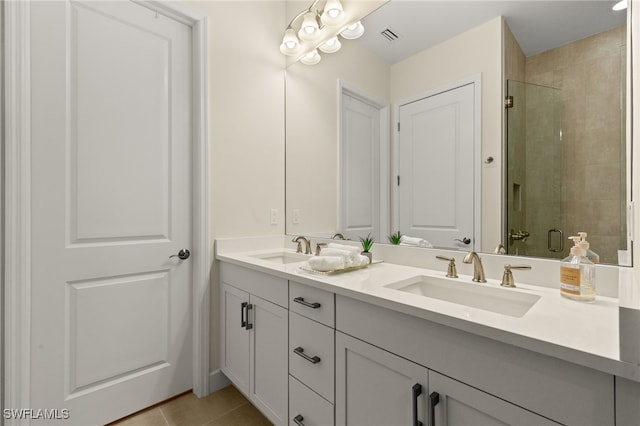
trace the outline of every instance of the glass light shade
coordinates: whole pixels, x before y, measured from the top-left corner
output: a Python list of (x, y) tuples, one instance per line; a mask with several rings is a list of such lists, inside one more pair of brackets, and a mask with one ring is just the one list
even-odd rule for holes
[(344, 30), (341, 32), (341, 36), (345, 38), (346, 39), (356, 39), (360, 37), (364, 34), (364, 27), (359, 20), (357, 22), (350, 25)]
[(627, 0), (622, 0), (618, 2), (612, 7), (612, 10), (617, 11), (623, 10), (627, 8)]
[(318, 53), (316, 48), (303, 56), (300, 60), (303, 64), (308, 65), (314, 65), (320, 62), (321, 58), (321, 57)]
[(316, 19), (316, 14), (313, 12), (307, 12), (304, 16), (302, 24), (298, 33), (298, 35), (302, 40), (307, 41), (314, 41), (318, 37), (319, 33), (319, 27), (318, 23)]
[(341, 49), (341, 44), (337, 37), (332, 37), (321, 45), (320, 46), (319, 48), (322, 52), (327, 53), (332, 53), (336, 52)]
[(299, 41), (295, 34), (295, 31), (290, 28), (285, 31), (285, 35), (284, 35), (282, 44), (280, 46), (280, 50), (282, 54), (289, 56), (295, 55), (299, 51), (300, 47)]
[(324, 10), (321, 16), (321, 20), (323, 24), (328, 25), (337, 25), (341, 24), (345, 20), (345, 16), (342, 5), (339, 0), (327, 0)]

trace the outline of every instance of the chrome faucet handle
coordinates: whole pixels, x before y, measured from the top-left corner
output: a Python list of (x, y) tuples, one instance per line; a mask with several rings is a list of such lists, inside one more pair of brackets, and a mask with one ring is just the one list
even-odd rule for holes
[(449, 262), (446, 277), (453, 278), (458, 278), (455, 262), (455, 258), (451, 258), (438, 255), (437, 254), (436, 258), (442, 260), (447, 261)]
[(315, 255), (318, 256), (320, 255), (322, 248), (327, 246), (327, 243), (317, 243), (316, 246)]
[(501, 286), (506, 287), (514, 288), (516, 287), (513, 276), (512, 271), (513, 269), (522, 270), (530, 270), (532, 266), (528, 265), (516, 265), (504, 264), (504, 272), (501, 284)]

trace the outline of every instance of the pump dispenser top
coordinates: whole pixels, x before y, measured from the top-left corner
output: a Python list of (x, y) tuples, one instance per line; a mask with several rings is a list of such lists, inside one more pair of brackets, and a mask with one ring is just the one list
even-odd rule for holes
[(581, 239), (580, 243), (581, 247), (585, 250), (585, 257), (587, 257), (591, 262), (595, 264), (600, 263), (600, 260), (599, 255), (592, 250), (590, 249), (590, 245), (588, 241), (586, 240), (587, 234), (586, 232), (578, 232), (578, 236), (579, 235)]
[(568, 239), (573, 240), (574, 245), (571, 249), (571, 254), (566, 258), (562, 260), (560, 270), (560, 291), (562, 296), (575, 300), (589, 302), (595, 300), (595, 269), (594, 265), (585, 255), (586, 251), (583, 245), (581, 236), (573, 236)]

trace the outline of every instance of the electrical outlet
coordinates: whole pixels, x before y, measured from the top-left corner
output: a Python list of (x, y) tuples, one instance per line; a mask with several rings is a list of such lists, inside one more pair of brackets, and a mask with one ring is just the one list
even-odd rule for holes
[(292, 209), (292, 223), (295, 224), (299, 224), (301, 219), (300, 213), (300, 209)]
[(270, 212), (270, 224), (273, 225), (277, 225), (278, 223), (278, 210), (276, 209), (271, 209)]

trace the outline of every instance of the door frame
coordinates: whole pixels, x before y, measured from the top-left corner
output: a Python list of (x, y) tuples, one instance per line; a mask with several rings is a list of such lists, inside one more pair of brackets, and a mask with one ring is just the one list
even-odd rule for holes
[(338, 81), (337, 136), (338, 143), (337, 150), (338, 168), (339, 172), (338, 179), (337, 197), (338, 215), (337, 220), (338, 230), (343, 229), (344, 225), (342, 206), (342, 190), (343, 186), (342, 177), (344, 155), (341, 154), (345, 143), (342, 133), (343, 123), (342, 117), (343, 109), (343, 96), (346, 94), (372, 106), (378, 110), (380, 126), (379, 154), (380, 158), (379, 170), (380, 176), (379, 199), (379, 228), (381, 237), (389, 235), (390, 217), (390, 211), (389, 207), (390, 197), (389, 185), (390, 181), (390, 171), (389, 167), (390, 161), (390, 107), (389, 102), (365, 92), (351, 84), (339, 79)]
[(481, 221), (482, 212), (481, 207), (482, 175), (481, 159), (482, 149), (482, 89), (481, 91), (482, 74), (475, 74), (457, 81), (445, 84), (434, 89), (431, 89), (403, 99), (394, 104), (394, 116), (393, 143), (392, 147), (394, 160), (392, 174), (394, 180), (391, 184), (392, 188), (393, 217), (392, 222), (394, 229), (399, 229), (399, 189), (395, 180), (399, 173), (400, 136), (399, 127), (399, 113), (402, 106), (467, 85), (473, 84), (474, 90), (474, 116), (473, 135), (474, 139), (473, 160), (474, 168), (473, 172), (474, 180), (474, 222), (473, 245), (471, 250), (478, 250), (482, 247), (481, 234), (482, 236)]
[[(0, 190), (4, 198), (3, 212), (4, 239), (2, 243), (4, 273), (1, 280), (4, 290), (3, 345), (4, 349), (2, 362), (4, 383), (2, 407), (30, 407), (30, 378), (31, 256), (31, 198), (30, 165), (31, 159), (30, 110), (30, 2), (4, 2), (4, 65), (2, 71), (4, 86), (3, 106), (5, 131), (3, 135), (5, 173), (3, 186)], [(209, 293), (211, 256), (209, 222), (209, 171), (207, 142), (208, 138), (207, 29), (207, 17), (180, 2), (168, 2), (152, 0), (131, 0), (135, 3), (187, 25), (191, 28), (193, 91), (192, 157), (193, 201), (193, 255), (191, 263), (193, 281), (192, 285), (193, 371), (192, 378), (193, 392), (199, 397), (209, 394), (209, 323), (210, 301)]]

